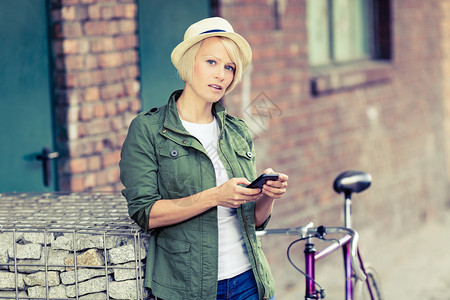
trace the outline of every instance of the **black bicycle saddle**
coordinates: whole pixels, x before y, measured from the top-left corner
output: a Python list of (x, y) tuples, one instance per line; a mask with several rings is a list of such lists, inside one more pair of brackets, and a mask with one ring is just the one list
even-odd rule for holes
[(344, 194), (358, 193), (363, 191), (370, 187), (372, 180), (372, 176), (369, 174), (362, 171), (349, 170), (342, 173), (338, 175), (334, 181), (333, 186), (334, 190), (338, 193), (346, 193)]

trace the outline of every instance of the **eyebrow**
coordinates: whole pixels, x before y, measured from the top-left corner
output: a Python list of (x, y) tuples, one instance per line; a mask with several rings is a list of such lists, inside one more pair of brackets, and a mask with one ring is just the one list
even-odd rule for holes
[[(209, 56), (214, 58), (219, 61), (223, 61), (221, 59), (212, 54), (205, 54), (204, 57), (208, 57)], [(230, 61), (231, 62), (226, 63), (229, 65), (235, 65), (233, 66), (237, 65), (235, 63)]]

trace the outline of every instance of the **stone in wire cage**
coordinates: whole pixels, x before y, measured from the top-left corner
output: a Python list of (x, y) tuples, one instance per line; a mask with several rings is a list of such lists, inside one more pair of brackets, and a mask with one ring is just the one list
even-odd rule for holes
[[(137, 226), (127, 217), (126, 204), (121, 196), (99, 195), (64, 195), (54, 194), (30, 195), (0, 194), (0, 204), (15, 202), (8, 211), (0, 212), (0, 299), (150, 299), (149, 293), (143, 286), (145, 262), (148, 247), (147, 238)], [(25, 207), (22, 211), (18, 206)]]

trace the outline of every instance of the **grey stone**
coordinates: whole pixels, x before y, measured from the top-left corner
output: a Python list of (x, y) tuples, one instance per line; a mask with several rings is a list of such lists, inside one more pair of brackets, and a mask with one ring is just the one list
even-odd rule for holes
[(40, 286), (33, 286), (35, 287), (30, 287), (27, 289), (28, 295), (29, 297), (34, 298), (46, 298), (46, 287)]
[(128, 238), (129, 237), (120, 235), (121, 236), (113, 235), (108, 235), (107, 233), (106, 238), (106, 249), (110, 249), (119, 247), (127, 243)]
[[(96, 249), (90, 249), (85, 252), (77, 256), (77, 266), (102, 266), (105, 264), (103, 255), (100, 250)], [(74, 267), (66, 267), (66, 271), (74, 270), (75, 263), (74, 260), (74, 255), (69, 254), (66, 258), (65, 260), (65, 264), (73, 266)]]
[[(14, 250), (13, 245), (15, 244), (8, 243), (4, 243), (0, 244), (0, 253), (4, 253), (5, 250), (7, 255), (6, 259), (6, 263), (8, 262), (11, 256), (10, 253), (14, 253)], [(3, 260), (5, 260), (4, 258)]]
[(74, 235), (75, 234), (76, 251), (81, 251), (94, 248), (97, 249), (104, 249), (104, 235), (96, 235), (79, 233), (65, 233), (64, 236), (59, 236), (52, 245), (53, 248), (56, 249), (74, 251), (73, 247)]
[[(105, 276), (105, 269), (103, 268), (99, 269), (97, 268), (95, 269), (78, 269), (77, 272), (77, 280), (78, 282), (82, 282), (96, 277)], [(75, 271), (71, 270), (73, 271), (62, 272), (60, 275), (61, 280), (63, 284), (68, 285), (75, 284)], [(112, 269), (108, 269), (108, 273), (110, 274), (114, 271)]]
[(51, 287), (49, 289), (49, 298), (67, 298), (66, 291), (66, 287), (62, 285), (57, 286)]
[[(0, 291), (0, 299), (11, 298), (16, 298), (16, 292), (14, 291)], [(24, 291), (19, 291), (18, 295), (20, 299), (21, 298), (27, 298), (28, 296), (26, 292)]]
[(139, 292), (137, 289), (137, 281), (135, 280), (129, 280), (127, 281), (115, 282), (111, 282), (109, 285), (109, 296), (114, 299), (139, 299)]
[(24, 232), (22, 238), (22, 240), (26, 243), (32, 243), (44, 245), (45, 242), (46, 242), (47, 245), (51, 244), (54, 240), (55, 239), (53, 233), (51, 233), (47, 232), (47, 237), (45, 241), (45, 238), (45, 231), (41, 231), (43, 232)]
[[(49, 287), (48, 293), (48, 297), (51, 298), (58, 298), (62, 299), (63, 298), (67, 298), (66, 291), (66, 287), (62, 285), (57, 286)], [(47, 294), (46, 287), (42, 286), (36, 286), (32, 287), (29, 287), (27, 291), (28, 291), (28, 297), (33, 298), (46, 298)]]
[[(46, 248), (47, 256), (41, 254), (41, 259), (37, 260), (17, 260), (17, 268), (18, 272), (25, 273), (32, 273), (45, 270), (45, 260), (47, 260), (48, 271), (65, 271), (64, 263), (65, 265), (64, 260), (69, 252), (62, 250), (54, 250), (50, 248)], [(14, 266), (10, 266), (10, 271), (14, 272)], [(42, 252), (45, 253), (45, 251)]]
[[(107, 278), (103, 277), (97, 277), (99, 278), (94, 278), (90, 280), (82, 282), (78, 284), (78, 296), (106, 291), (106, 280), (110, 281), (110, 277)], [(66, 292), (68, 297), (76, 297), (76, 285), (69, 285), (71, 286), (66, 286)]]
[(78, 235), (76, 240), (77, 250), (77, 251), (94, 248), (99, 249), (104, 249), (104, 236), (102, 235), (97, 235), (85, 236), (87, 235), (82, 236)]
[[(16, 288), (16, 280), (15, 273), (0, 271), (0, 290), (12, 290)], [(17, 274), (17, 285), (18, 289), (23, 290), (25, 286), (25, 285), (22, 274)]]
[(65, 259), (67, 256), (69, 252), (64, 250), (56, 250), (49, 248), (47, 249), (48, 257), (47, 259), (48, 263), (48, 270), (57, 271), (61, 271), (65, 270), (64, 263), (65, 265)]
[(16, 248), (17, 254), (16, 256), (13, 247), (9, 247), (8, 250), (8, 254), (11, 259), (15, 258), (20, 259), (40, 259), (41, 257), (42, 246), (39, 244), (27, 244), (23, 245), (21, 244), (16, 244)]
[(137, 248), (135, 252), (135, 249), (134, 244), (129, 244), (124, 246), (112, 249), (108, 251), (109, 253), (109, 259), (112, 264), (120, 264), (137, 260), (141, 260), (145, 258), (146, 257), (146, 253), (145, 249), (142, 244), (140, 247), (140, 252)]
[(2, 241), (2, 244), (13, 244), (13, 241), (16, 242), (22, 239), (23, 234), (24, 233), (15, 231), (16, 232), (10, 231), (12, 232), (6, 232), (0, 233), (0, 241)]
[[(121, 265), (117, 265), (113, 267), (114, 273), (114, 277), (115, 281), (122, 281), (132, 279), (136, 279), (136, 263), (134, 262), (130, 262)], [(140, 276), (144, 277), (143, 276), (143, 267), (146, 266), (138, 261), (138, 266), (140, 263), (141, 271)], [(118, 267), (122, 267), (125, 269), (119, 268), (115, 268)]]
[(73, 251), (73, 240), (64, 236), (60, 236), (56, 238), (56, 239), (52, 244), (52, 249), (59, 250), (64, 250)]
[(8, 269), (8, 266), (2, 265), (3, 264), (7, 264), (9, 260), (8, 251), (6, 245), (2, 244), (0, 244), (0, 269)]
[(46, 272), (40, 272), (34, 273), (24, 276), (24, 280), (27, 285), (30, 286), (46, 286), (47, 283), (49, 287), (50, 286), (56, 286), (60, 284), (60, 281), (59, 272), (53, 271), (48, 271), (46, 276)]

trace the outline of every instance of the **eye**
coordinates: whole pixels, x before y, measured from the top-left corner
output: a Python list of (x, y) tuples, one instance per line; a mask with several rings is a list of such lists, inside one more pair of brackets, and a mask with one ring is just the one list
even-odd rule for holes
[(206, 61), (208, 62), (207, 63), (210, 65), (214, 65), (215, 63), (215, 61), (210, 59)]
[(225, 69), (229, 71), (233, 71), (234, 73), (235, 69), (233, 66), (229, 65), (230, 66), (225, 66)]

